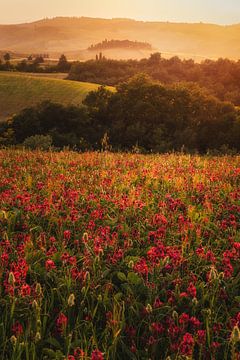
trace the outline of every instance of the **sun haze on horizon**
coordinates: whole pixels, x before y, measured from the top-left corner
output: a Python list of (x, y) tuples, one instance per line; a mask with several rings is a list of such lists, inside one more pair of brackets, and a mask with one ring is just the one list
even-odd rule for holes
[(138, 20), (151, 21), (191, 22), (199, 22), (223, 24), (229, 24), (240, 23), (240, 4), (239, 0), (211, 0), (211, 3), (207, 0), (197, 0), (193, 1), (189, 0), (123, 0), (120, 2), (117, 0), (102, 0), (100, 4), (98, 0), (70, 0), (67, 2), (60, 0), (43, 0), (39, 2), (28, 0), (11, 0), (1, 3), (0, 24), (4, 24), (29, 22), (47, 17), (64, 16), (84, 16), (104, 18), (130, 18)]

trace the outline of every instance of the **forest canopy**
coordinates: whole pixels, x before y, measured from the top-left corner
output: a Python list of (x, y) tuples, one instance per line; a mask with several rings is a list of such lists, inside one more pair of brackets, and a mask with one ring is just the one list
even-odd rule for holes
[(164, 84), (172, 84), (182, 82), (195, 83), (202, 87), (206, 88), (213, 95), (222, 101), (230, 101), (235, 105), (240, 106), (240, 61), (235, 61), (221, 58), (216, 61), (210, 60), (206, 60), (198, 64), (192, 60), (182, 60), (176, 56), (169, 59), (163, 58), (160, 53), (154, 53), (148, 59), (136, 60), (112, 60), (103, 58), (101, 61), (90, 60), (85, 62), (76, 62), (72, 64), (69, 75), (69, 79), (74, 80), (92, 82), (107, 85), (114, 86), (124, 81), (139, 73), (144, 73), (150, 76), (152, 79), (157, 80)]

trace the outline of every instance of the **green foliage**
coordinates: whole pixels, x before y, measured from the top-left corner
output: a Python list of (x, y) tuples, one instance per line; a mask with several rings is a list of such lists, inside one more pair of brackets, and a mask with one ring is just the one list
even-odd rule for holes
[(71, 106), (67, 107), (57, 103), (45, 102), (33, 108), (27, 108), (13, 118), (8, 128), (3, 127), (2, 138), (10, 129), (15, 137), (15, 143), (22, 143), (27, 137), (35, 135), (51, 135), (54, 146), (59, 147), (69, 146), (74, 149), (85, 150), (91, 149), (108, 150), (131, 150), (135, 148), (148, 152), (188, 151), (205, 153), (212, 150), (225, 151), (240, 151), (240, 123), (239, 112), (231, 103), (223, 102), (208, 94), (196, 85), (189, 86), (182, 84), (167, 86), (153, 81), (144, 74), (139, 74), (127, 81), (120, 84), (114, 93), (102, 86), (88, 94), (85, 99), (82, 107)]
[(90, 131), (88, 123), (88, 116), (85, 108), (72, 106), (66, 107), (60, 104), (48, 102), (43, 102), (36, 107), (23, 110), (19, 115), (13, 117), (12, 124), (12, 128), (14, 132), (16, 141), (18, 143), (24, 142), (26, 138), (32, 137), (37, 134), (46, 136), (50, 135), (54, 146), (58, 147), (69, 146), (77, 146), (81, 138), (83, 139), (87, 138)]
[(148, 59), (136, 60), (116, 60), (106, 59), (102, 61), (95, 61), (91, 60), (84, 62), (76, 62), (72, 64), (69, 75), (69, 79), (80, 81), (89, 81), (114, 86), (122, 82), (127, 80), (133, 76), (140, 73), (144, 73), (148, 75), (153, 79), (159, 81), (164, 84), (171, 84), (181, 82), (195, 83), (202, 87), (207, 89), (209, 93), (221, 100), (230, 101), (236, 105), (240, 105), (240, 62), (221, 58), (216, 61), (210, 60), (206, 60), (200, 63), (195, 63), (194, 60), (182, 60), (176, 56), (169, 59), (162, 58), (160, 53), (154, 53)]
[(52, 137), (49, 135), (35, 135), (26, 138), (23, 143), (24, 147), (28, 148), (32, 150), (38, 149), (43, 150), (49, 150), (52, 144)]
[(118, 148), (129, 149), (136, 145), (148, 151), (161, 152), (172, 150), (181, 150), (183, 146), (189, 151), (197, 150), (204, 153), (209, 149), (217, 149), (224, 145), (239, 149), (239, 115), (237, 110), (229, 103), (222, 102), (215, 98), (210, 96), (198, 87), (193, 85), (189, 86), (182, 84), (170, 86), (165, 86), (151, 80), (143, 73), (119, 85), (115, 93), (110, 93), (102, 88), (96, 92), (92, 92), (86, 97), (84, 104), (88, 106), (90, 114), (109, 136), (111, 145)]
[(57, 66), (57, 71), (62, 72), (68, 72), (70, 69), (71, 65), (67, 60), (66, 56), (63, 54), (62, 54), (59, 59)]

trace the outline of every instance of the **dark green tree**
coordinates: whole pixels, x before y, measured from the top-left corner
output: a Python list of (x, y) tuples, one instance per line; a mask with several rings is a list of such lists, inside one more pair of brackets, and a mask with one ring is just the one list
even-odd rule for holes
[(4, 54), (3, 59), (4, 57), (5, 62), (9, 62), (11, 58), (10, 54), (9, 53), (5, 53), (7, 54)]
[(66, 72), (69, 71), (70, 67), (70, 63), (67, 60), (66, 56), (63, 54), (62, 54), (59, 59), (57, 66), (58, 71), (62, 72)]

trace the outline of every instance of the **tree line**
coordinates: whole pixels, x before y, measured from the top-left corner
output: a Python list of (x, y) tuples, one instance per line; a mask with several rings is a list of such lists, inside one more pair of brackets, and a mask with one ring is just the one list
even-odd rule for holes
[(209, 60), (205, 60), (201, 63), (197, 63), (192, 60), (182, 60), (176, 56), (169, 59), (162, 58), (160, 53), (156, 53), (151, 55), (148, 59), (136, 60), (113, 60), (104, 58), (100, 61), (91, 60), (84, 62), (74, 62), (71, 66), (68, 78), (72, 80), (91, 82), (107, 85), (114, 86), (126, 80), (139, 73), (144, 73), (149, 75), (152, 79), (157, 80), (164, 84), (172, 84), (180, 82), (197, 83), (199, 86), (207, 88), (210, 93), (222, 101), (229, 101), (240, 107), (240, 61), (234, 61), (227, 59)]
[(63, 105), (45, 102), (33, 108), (25, 109), (8, 121), (0, 124), (0, 143), (5, 144), (19, 144), (36, 135), (51, 137), (53, 146), (60, 148), (64, 146), (69, 146), (78, 150), (97, 150), (108, 145), (113, 150), (127, 151), (136, 148), (143, 152), (157, 152), (182, 151), (205, 153), (210, 150), (222, 151), (227, 149), (240, 150), (240, 112), (233, 104), (221, 101), (215, 97), (211, 96), (197, 85), (191, 84), (164, 85), (158, 82), (153, 81), (143, 73), (135, 76), (129, 80), (118, 85), (114, 93), (102, 86), (98, 90), (89, 93), (81, 107)]
[(11, 62), (11, 55), (7, 52), (3, 57), (4, 61), (0, 60), (0, 71), (15, 71), (24, 72), (45, 73), (64, 72), (68, 73), (71, 67), (71, 63), (69, 62), (63, 53), (56, 64), (45, 64), (46, 54), (33, 56), (34, 55), (29, 55), (28, 58), (22, 60), (15, 64)]
[(125, 40), (109, 40), (105, 39), (105, 40), (101, 42), (96, 44), (92, 44), (88, 49), (90, 51), (98, 51), (112, 49), (117, 49), (117, 48), (121, 49), (125, 49), (144, 50), (152, 50), (152, 47), (150, 43), (144, 42)]
[(182, 82), (193, 83), (197, 84), (201, 87), (207, 89), (209, 93), (222, 101), (231, 101), (235, 106), (240, 106), (240, 60), (236, 61), (221, 58), (215, 61), (207, 59), (198, 64), (191, 59), (187, 60), (182, 60), (176, 56), (169, 59), (163, 58), (160, 53), (154, 53), (148, 59), (136, 60), (114, 60), (108, 59), (100, 53), (95, 59), (83, 62), (69, 62), (64, 54), (59, 59), (57, 64), (44, 64), (44, 60), (40, 57), (34, 58), (30, 60), (22, 60), (16, 65), (11, 63), (7, 53), (4, 61), (0, 61), (0, 71), (4, 70), (28, 72), (64, 72), (68, 73), (68, 79), (73, 80), (87, 82), (91, 82), (103, 85), (115, 86), (129, 79), (135, 75), (140, 73), (144, 73), (150, 76), (153, 80), (157, 80), (166, 85)]

